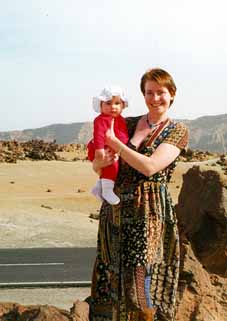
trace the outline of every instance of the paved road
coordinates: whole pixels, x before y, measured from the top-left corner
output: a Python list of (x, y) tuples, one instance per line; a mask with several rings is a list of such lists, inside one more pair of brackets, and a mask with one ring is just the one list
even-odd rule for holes
[(0, 249), (0, 287), (5, 287), (46, 286), (89, 286), (91, 280), (92, 268), (95, 258), (96, 248), (32, 248), (27, 249)]

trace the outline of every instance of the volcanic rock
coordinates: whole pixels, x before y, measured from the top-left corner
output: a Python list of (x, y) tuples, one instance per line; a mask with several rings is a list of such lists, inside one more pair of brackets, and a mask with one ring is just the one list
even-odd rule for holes
[(70, 312), (66, 310), (57, 308), (53, 306), (43, 305), (24, 306), (16, 303), (0, 303), (0, 321), (89, 321), (89, 307), (88, 303), (84, 301), (84, 302), (77, 300), (73, 305), (73, 306), (70, 310)]
[(212, 170), (207, 170), (199, 166), (193, 166), (183, 177), (183, 184), (176, 209), (178, 218), (181, 242), (181, 255), (180, 278), (178, 292), (177, 321), (227, 321), (227, 201), (226, 178), (220, 171)]
[(15, 163), (19, 160), (24, 160), (28, 159), (35, 160), (65, 160), (64, 157), (60, 157), (57, 152), (78, 152), (78, 156), (73, 160), (79, 160), (87, 158), (86, 146), (82, 144), (73, 144), (65, 145), (67, 144), (58, 145), (55, 141), (51, 142), (46, 142), (42, 140), (33, 140), (25, 142), (18, 142), (14, 140), (12, 141), (0, 141), (0, 162)]

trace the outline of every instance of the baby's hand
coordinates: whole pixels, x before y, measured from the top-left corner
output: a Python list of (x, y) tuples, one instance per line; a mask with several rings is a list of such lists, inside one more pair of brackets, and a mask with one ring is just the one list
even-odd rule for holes
[(103, 149), (96, 149), (95, 152), (95, 159), (98, 160), (104, 160), (105, 156), (105, 150)]
[(93, 162), (93, 168), (94, 166), (96, 173), (97, 171), (97, 170), (110, 165), (115, 161), (115, 153), (108, 147), (103, 150), (104, 152), (104, 157), (99, 159), (95, 157), (94, 161)]
[(105, 158), (107, 162), (110, 162), (109, 166), (110, 165), (115, 161), (116, 155), (116, 154), (111, 148), (107, 147), (105, 149)]

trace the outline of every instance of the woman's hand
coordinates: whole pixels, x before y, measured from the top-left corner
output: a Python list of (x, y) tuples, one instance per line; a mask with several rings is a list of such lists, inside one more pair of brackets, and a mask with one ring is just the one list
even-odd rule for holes
[(105, 141), (106, 145), (107, 145), (117, 152), (118, 148), (118, 144), (119, 140), (118, 139), (115, 135), (114, 130), (114, 117), (111, 122), (111, 124), (110, 128), (106, 131), (105, 136)]

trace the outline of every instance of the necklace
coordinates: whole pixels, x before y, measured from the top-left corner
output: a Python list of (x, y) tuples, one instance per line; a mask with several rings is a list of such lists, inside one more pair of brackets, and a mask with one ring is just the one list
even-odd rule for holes
[(148, 114), (147, 113), (146, 122), (147, 124), (150, 129), (154, 129), (162, 124), (163, 124), (164, 121), (157, 123), (150, 123), (148, 118)]

